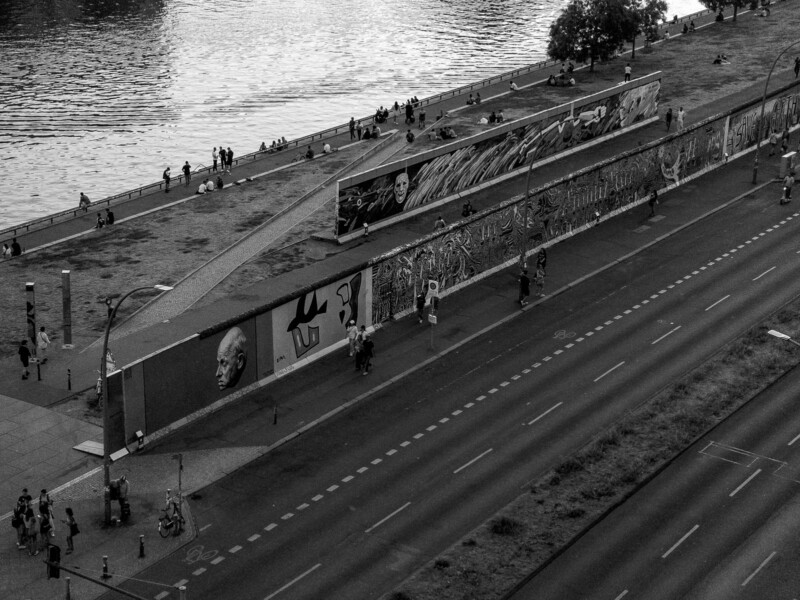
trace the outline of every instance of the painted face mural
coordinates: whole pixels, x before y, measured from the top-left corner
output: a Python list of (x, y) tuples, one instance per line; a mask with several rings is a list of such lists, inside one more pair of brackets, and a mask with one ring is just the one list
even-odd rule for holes
[(239, 327), (232, 327), (220, 342), (217, 352), (217, 366), (216, 375), (218, 388), (222, 390), (236, 386), (246, 366), (247, 360), (247, 338)]
[(395, 180), (394, 191), (394, 199), (396, 204), (401, 205), (405, 202), (407, 196), (409, 185), (409, 178), (407, 173), (403, 172), (398, 174)]

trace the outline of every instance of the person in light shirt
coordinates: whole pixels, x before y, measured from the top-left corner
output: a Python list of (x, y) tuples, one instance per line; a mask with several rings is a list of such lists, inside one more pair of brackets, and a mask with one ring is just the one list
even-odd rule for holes
[(206, 192), (210, 192), (215, 190), (215, 185), (212, 179), (206, 179), (204, 183), (206, 187)]
[(201, 183), (197, 191), (197, 194), (205, 194), (207, 190), (206, 184), (205, 183)]
[(327, 142), (325, 142), (322, 150), (323, 154), (328, 154), (332, 152), (331, 147), (329, 143)]

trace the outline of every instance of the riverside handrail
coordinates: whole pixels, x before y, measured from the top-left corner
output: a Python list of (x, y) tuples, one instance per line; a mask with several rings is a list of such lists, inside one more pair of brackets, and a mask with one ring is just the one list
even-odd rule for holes
[[(0, 239), (11, 238), (41, 225), (45, 226), (54, 224), (56, 220), (75, 218), (84, 212), (110, 207), (113, 202), (120, 200), (131, 200), (136, 196), (140, 197), (144, 194), (163, 189), (164, 184), (163, 180), (109, 196), (89, 204), (86, 210), (77, 207), (50, 214), (0, 231)], [(524, 74), (554, 66), (563, 61), (553, 60), (544, 60), (521, 67), (440, 93), (420, 100), (418, 106), (429, 106), (443, 100), (487, 87)], [(311, 134), (287, 142), (283, 149), (288, 149), (291, 145), (295, 148), (349, 131), (349, 122)], [(234, 163), (237, 167), (241, 163), (254, 161), (274, 152), (269, 150), (264, 151), (260, 150), (234, 158)], [(709, 8), (678, 19), (678, 24), (703, 16), (716, 13)], [(195, 174), (211, 174), (211, 167), (203, 167), (194, 171)], [(374, 115), (369, 115), (355, 121), (370, 123), (374, 122)], [(673, 21), (666, 21), (658, 26), (660, 30), (677, 24)], [(172, 179), (177, 185), (183, 182), (184, 176), (180, 174)]]

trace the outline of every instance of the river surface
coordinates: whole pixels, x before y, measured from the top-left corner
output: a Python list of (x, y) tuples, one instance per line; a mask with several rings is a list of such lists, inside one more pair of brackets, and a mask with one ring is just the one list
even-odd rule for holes
[[(374, 108), (415, 95), (421, 98), (546, 58), (548, 28), (568, 0), (289, 0), (0, 0), (0, 160), (7, 182), (0, 205), (0, 229), (77, 205), (81, 190), (93, 200), (158, 180), (168, 164), (175, 174), (186, 159), (195, 167), (209, 164), (212, 146), (229, 146), (240, 156), (281, 135), (291, 140), (374, 112)], [(671, 0), (668, 14), (686, 15), (703, 9), (696, 0)]]

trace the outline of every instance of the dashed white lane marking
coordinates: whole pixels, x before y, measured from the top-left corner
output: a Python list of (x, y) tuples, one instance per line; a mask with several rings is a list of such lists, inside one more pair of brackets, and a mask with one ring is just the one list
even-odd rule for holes
[(384, 455), (391, 456), (397, 453), (397, 450), (395, 449), (389, 449)]
[(318, 494), (313, 497), (312, 496), (312, 501), (317, 502), (323, 498), (324, 497), (322, 494)]
[(516, 380), (520, 379), (521, 376), (517, 374), (518, 375), (514, 375), (511, 377), (512, 381), (516, 381)]
[(528, 368), (522, 370), (522, 373), (527, 374), (528, 374), (532, 371)]
[(671, 330), (663, 335), (652, 342), (651, 341), (651, 345), (653, 345), (659, 342), (665, 338), (681, 328), (683, 326), (677, 326)]
[(331, 492), (332, 492), (338, 489), (339, 487), (340, 486), (333, 484), (335, 485), (333, 485), (326, 489), (326, 491)]
[[(383, 462), (381, 458), (377, 458), (371, 461), (372, 466), (373, 465), (377, 465)], [(429, 426), (428, 430), (431, 430)], [(434, 428), (435, 430), (435, 426), (433, 426)]]
[(532, 368), (537, 368), (541, 366), (543, 364), (538, 362), (532, 365)]
[(407, 440), (399, 444), (400, 446), (404, 448), (411, 444), (411, 442)]
[(553, 354), (555, 355), (559, 355), (564, 352), (562, 349), (557, 349), (559, 350), (555, 350)]
[(165, 591), (163, 592), (161, 592), (155, 596), (155, 600), (162, 600), (168, 596), (169, 596), (169, 592)]
[(367, 529), (366, 528), (365, 533), (369, 533), (373, 530), (381, 525), (390, 519), (409, 506), (412, 502), (407, 502), (402, 506), (391, 513)]
[(474, 406), (474, 403), (470, 402), (464, 405), (464, 407), (468, 409)]
[(179, 588), (186, 585), (189, 581), (186, 579), (182, 579), (177, 582), (174, 585), (175, 588)]
[(608, 326), (612, 324), (614, 322), (611, 320), (607, 320), (609, 321), (604, 322), (604, 326)]
[(353, 480), (355, 476), (349, 475), (341, 479), (342, 484), (343, 483), (347, 483)]
[(565, 347), (566, 349), (570, 349), (570, 348), (574, 347), (575, 344), (573, 343), (568, 343), (570, 344), (566, 344)]
[(580, 337), (576, 339), (576, 342), (580, 342), (584, 341), (585, 338), (584, 337)]
[(480, 402), (486, 398), (487, 397), (483, 395), (476, 397), (476, 401)]
[(584, 337), (590, 337), (594, 335), (594, 332), (590, 331), (584, 334)]
[(762, 277), (777, 268), (774, 266), (759, 275), (752, 280), (753, 281), (755, 281), (761, 278)]
[(287, 520), (291, 519), (294, 515), (295, 514), (290, 512), (285, 514), (280, 518), (283, 520)]
[(743, 488), (762, 471), (760, 468), (753, 473), (743, 482), (735, 489), (729, 494), (729, 497), (733, 497), (737, 493)]
[(615, 370), (626, 363), (624, 362), (626, 361), (622, 361), (602, 374), (596, 378), (594, 379), (594, 383), (598, 381)]
[(726, 295), (726, 296), (713, 303), (713, 304), (704, 309), (704, 311), (707, 311), (713, 308), (730, 297), (730, 295)]
[(558, 403), (551, 407), (528, 423), (526, 424), (529, 426), (533, 424), (538, 421), (557, 408), (564, 403), (562, 402), (558, 402)]
[(236, 545), (228, 550), (229, 553), (234, 554), (238, 552), (242, 549), (242, 546)]
[(505, 387), (511, 384), (510, 383), (509, 381), (504, 381), (499, 384), (501, 387)]
[(300, 511), (304, 510), (309, 507), (309, 504), (307, 503), (303, 503), (296, 507), (296, 510)]
[(552, 359), (552, 357), (551, 356), (547, 356), (542, 359), (543, 362), (546, 362)]
[(601, 325), (594, 327), (595, 332), (596, 331), (601, 331), (603, 328), (603, 326)]
[(205, 572), (207, 569), (204, 567), (200, 567), (202, 568), (199, 568), (192, 573), (193, 576), (198, 576)]
[(422, 433), (418, 433), (413, 436), (414, 439), (419, 439), (423, 437), (425, 435)]
[(246, 539), (250, 542), (253, 542), (260, 538), (261, 537), (260, 534), (254, 534), (249, 537)]
[(321, 563), (318, 563), (303, 573), (280, 588), (268, 596), (265, 597), (264, 600), (270, 600), (299, 581), (308, 575), (321, 566)]
[(198, 529), (200, 530), (197, 531), (201, 532), (208, 528), (212, 526), (212, 525), (213, 524), (209, 523)]
[(621, 600), (628, 592), (628, 590), (626, 589), (613, 600)]
[(426, 428), (426, 430), (430, 432), (431, 432), (438, 428), (437, 427), (436, 425), (432, 425)]
[(460, 467), (453, 472), (454, 475), (465, 469), (474, 463), (482, 458), (489, 453), (494, 449), (490, 448), (476, 457), (471, 460)]
[(220, 563), (225, 560), (225, 557), (223, 556), (218, 556), (210, 561), (210, 564), (215, 565), (219, 564)]
[(632, 310), (630, 309), (625, 309), (627, 310), (623, 311), (625, 315), (631, 314)]
[(787, 445), (791, 446), (792, 445), (799, 439), (800, 439), (800, 434), (797, 435), (797, 436), (790, 441)]
[(699, 528), (699, 524), (695, 524), (692, 528), (677, 541), (667, 552), (662, 555), (662, 559), (664, 559), (683, 543), (683, 542)]
[(461, 414), (462, 414), (463, 411), (459, 409), (454, 411), (450, 414), (453, 416), (457, 416)]
[(488, 391), (489, 394), (493, 394), (500, 390), (496, 389), (498, 388), (493, 388)]
[[(275, 523), (271, 523), (265, 527), (264, 526), (264, 530), (268, 532), (276, 528), (277, 526), (277, 524)], [(320, 494), (320, 498), (322, 497)]]
[(368, 467), (364, 466), (363, 466), (358, 469), (357, 468), (357, 473), (362, 474), (368, 470)]
[(445, 417), (439, 420), (440, 425), (441, 424), (444, 424), (448, 422), (449, 422), (449, 418)]
[(752, 573), (742, 582), (741, 587), (745, 586), (758, 574), (760, 570), (764, 568), (768, 563), (775, 555), (777, 551), (773, 551), (759, 566), (756, 570)]

